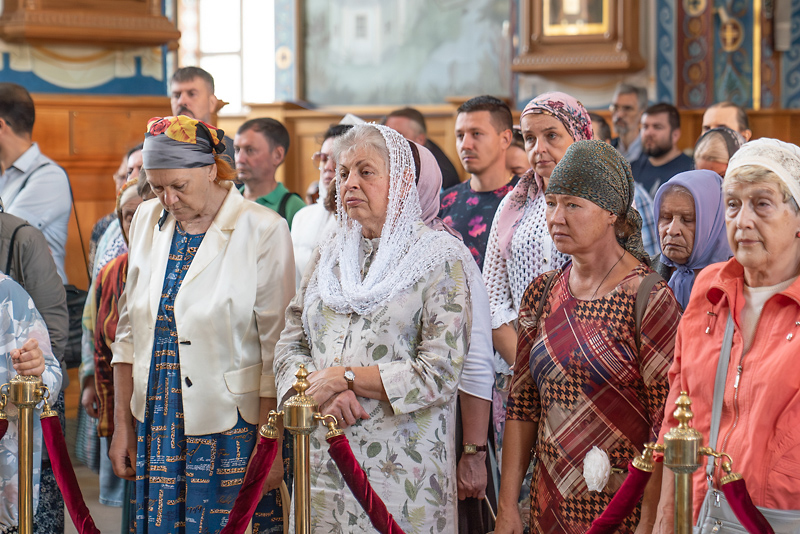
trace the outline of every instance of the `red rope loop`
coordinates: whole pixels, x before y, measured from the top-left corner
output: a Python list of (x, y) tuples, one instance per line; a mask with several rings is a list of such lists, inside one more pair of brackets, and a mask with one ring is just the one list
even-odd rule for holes
[(385, 505), (372, 488), (365, 472), (358, 463), (353, 454), (346, 436), (340, 435), (329, 439), (330, 448), (329, 452), (354, 496), (367, 514), (374, 527), (382, 534), (405, 534), (388, 511)]

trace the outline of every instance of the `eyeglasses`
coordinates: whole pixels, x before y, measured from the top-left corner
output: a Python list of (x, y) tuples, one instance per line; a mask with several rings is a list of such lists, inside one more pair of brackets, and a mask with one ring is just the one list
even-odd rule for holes
[(312, 159), (313, 163), (317, 166), (320, 171), (324, 170), (327, 162), (331, 157), (330, 155), (322, 152), (317, 152), (312, 155)]
[(613, 113), (620, 111), (626, 113), (631, 113), (635, 111), (637, 109), (632, 106), (628, 105), (619, 105), (613, 104), (609, 106), (609, 110)]

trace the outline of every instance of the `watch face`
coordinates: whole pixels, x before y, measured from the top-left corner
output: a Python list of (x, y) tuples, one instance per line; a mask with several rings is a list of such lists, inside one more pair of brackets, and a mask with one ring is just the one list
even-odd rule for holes
[(355, 377), (354, 372), (351, 370), (347, 370), (344, 374), (344, 378), (348, 381), (354, 381)]
[(472, 444), (465, 444), (463, 450), (464, 454), (476, 454), (477, 450), (477, 449), (476, 445)]

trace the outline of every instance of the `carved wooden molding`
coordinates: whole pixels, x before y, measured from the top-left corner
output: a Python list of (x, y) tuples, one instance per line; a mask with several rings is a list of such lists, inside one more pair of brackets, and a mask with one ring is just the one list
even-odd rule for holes
[(6, 0), (0, 20), (0, 38), (8, 42), (40, 44), (80, 44), (106, 46), (155, 46), (174, 43), (181, 35), (176, 26), (160, 13), (160, 0), (134, 0), (115, 2), (104, 2), (100, 0), (63, 0), (55, 6), (47, 2), (16, 0)]
[(546, 11), (559, 4), (558, 0), (522, 0), (520, 45), (518, 54), (513, 60), (512, 71), (541, 74), (556, 73), (629, 72), (641, 69), (646, 65), (639, 51), (639, 0), (581, 0), (582, 5), (597, 8), (597, 12), (601, 13), (602, 20), (592, 24), (553, 24), (552, 18), (548, 19)]

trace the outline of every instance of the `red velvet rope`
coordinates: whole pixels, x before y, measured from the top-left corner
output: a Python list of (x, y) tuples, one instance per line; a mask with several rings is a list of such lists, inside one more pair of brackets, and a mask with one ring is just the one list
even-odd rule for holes
[(81, 492), (71, 463), (58, 417), (45, 417), (41, 419), (44, 441), (46, 445), (55, 478), (62, 494), (70, 516), (79, 534), (100, 534), (100, 530), (96, 526), (85, 503)]
[(385, 505), (372, 488), (364, 471), (355, 459), (346, 436), (341, 435), (328, 439), (330, 447), (329, 451), (349, 488), (362, 507), (367, 513), (374, 527), (382, 534), (404, 534), (387, 509)]
[(6, 419), (0, 419), (0, 438), (1, 440), (4, 436), (8, 428), (8, 420)]
[(220, 534), (241, 534), (245, 532), (262, 496), (262, 488), (269, 473), (278, 451), (277, 440), (261, 436), (255, 454), (249, 465), (241, 488), (237, 496), (232, 510), (229, 515), (227, 525), (221, 530)]
[(631, 461), (628, 467), (629, 474), (604, 511), (593, 523), (587, 534), (610, 534), (616, 531), (619, 526), (631, 513), (644, 494), (645, 488), (652, 473), (636, 468)]
[(761, 512), (754, 505), (748, 491), (744, 480), (740, 479), (722, 485), (721, 488), (732, 510), (743, 527), (751, 534), (774, 534), (774, 531)]

